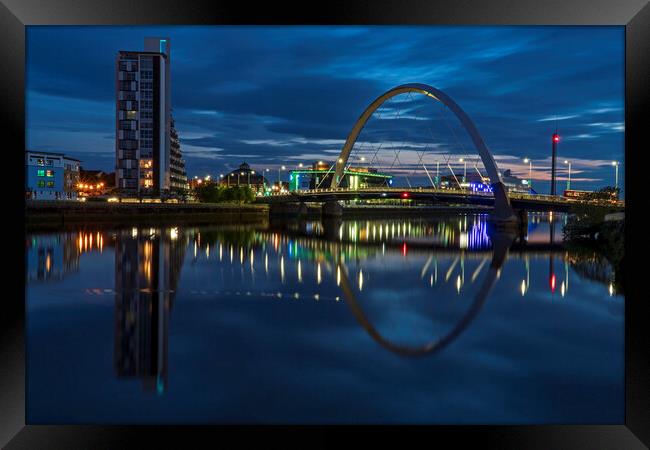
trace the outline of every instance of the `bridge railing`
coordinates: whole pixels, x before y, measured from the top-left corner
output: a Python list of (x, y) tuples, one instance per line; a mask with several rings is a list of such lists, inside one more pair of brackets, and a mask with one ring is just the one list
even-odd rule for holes
[[(343, 187), (335, 188), (324, 188), (304, 189), (295, 191), (277, 192), (272, 192), (270, 195), (274, 197), (281, 197), (303, 195), (335, 193), (385, 193), (392, 192), (396, 193), (405, 192), (417, 192), (437, 194), (451, 194), (468, 197), (493, 197), (493, 193), (489, 192), (478, 192), (459, 189), (445, 189), (421, 187), (412, 188), (376, 187), (370, 187), (354, 189), (350, 189)], [(626, 206), (624, 200), (614, 201), (588, 201), (544, 194), (530, 194), (518, 192), (509, 192), (510, 199), (539, 201), (565, 204), (580, 203), (588, 203), (600, 205), (614, 205), (620, 207)]]

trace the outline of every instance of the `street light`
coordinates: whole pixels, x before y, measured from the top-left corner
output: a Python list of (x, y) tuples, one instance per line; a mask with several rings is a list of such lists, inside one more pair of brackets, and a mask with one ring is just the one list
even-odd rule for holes
[(615, 168), (615, 188), (618, 189), (618, 170), (619, 162), (617, 161), (613, 161), (612, 164)]
[(463, 182), (464, 184), (466, 181), (466, 174), (467, 162), (463, 159), (465, 158), (460, 158), (459, 161), (464, 163), (464, 167)]
[(567, 190), (570, 190), (571, 172), (571, 162), (567, 160), (566, 159), (563, 163), (568, 164), (568, 175), (567, 186)]
[(282, 168), (278, 168), (278, 187), (280, 190), (281, 186), (281, 170), (286, 170), (286, 167), (284, 165), (280, 167)]
[(529, 164), (529, 189), (532, 190), (532, 160), (528, 158), (526, 158), (525, 157), (524, 162)]

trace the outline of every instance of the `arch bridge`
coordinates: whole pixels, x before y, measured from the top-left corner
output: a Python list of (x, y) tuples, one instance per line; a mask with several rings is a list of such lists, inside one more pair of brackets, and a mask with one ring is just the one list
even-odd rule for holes
[[(509, 193), (502, 180), (496, 161), (485, 143), (476, 126), (464, 110), (449, 96), (440, 90), (430, 85), (418, 83), (409, 83), (392, 88), (375, 99), (362, 113), (352, 128), (335, 163), (330, 167), (331, 179), (329, 187), (295, 191), (286, 193), (274, 193), (270, 196), (258, 199), (258, 201), (271, 204), (317, 202), (333, 205), (340, 200), (389, 199), (402, 199), (425, 200), (437, 203), (458, 203), (488, 206), (492, 207), (490, 214), (493, 221), (506, 224), (517, 224), (520, 219), (514, 210), (547, 211), (568, 211), (572, 203), (577, 201), (555, 196)], [(340, 187), (354, 144), (371, 116), (388, 100), (399, 95), (412, 93), (420, 94), (440, 103), (452, 111), (468, 135), (483, 164), (489, 178), (492, 192), (483, 193), (457, 189), (442, 189), (438, 186), (434, 187), (396, 188), (382, 187), (349, 189)]]

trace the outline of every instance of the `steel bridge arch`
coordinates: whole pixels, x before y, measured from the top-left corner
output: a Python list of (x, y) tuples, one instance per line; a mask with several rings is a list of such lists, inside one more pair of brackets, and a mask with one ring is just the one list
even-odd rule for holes
[(495, 202), (495, 214), (498, 218), (505, 219), (513, 218), (514, 214), (507, 193), (499, 175), (498, 168), (494, 159), (473, 122), (460, 106), (450, 97), (440, 90), (426, 84), (416, 83), (409, 83), (392, 88), (374, 100), (366, 109), (357, 120), (347, 138), (335, 165), (336, 169), (330, 185), (331, 188), (337, 188), (343, 177), (344, 169), (356, 140), (367, 122), (374, 112), (387, 100), (398, 95), (411, 92), (422, 94), (442, 103), (450, 109), (460, 121), (471, 138), (487, 172), (493, 190)]

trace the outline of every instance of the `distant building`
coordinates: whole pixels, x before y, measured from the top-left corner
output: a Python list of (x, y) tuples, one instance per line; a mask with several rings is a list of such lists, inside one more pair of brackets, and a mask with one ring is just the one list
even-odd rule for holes
[[(116, 61), (116, 186), (122, 193), (135, 195), (156, 196), (169, 193), (172, 187), (171, 164), (172, 137), (170, 63), (170, 38), (145, 38), (144, 51), (119, 51)], [(178, 167), (178, 154), (175, 154), (175, 167)]]
[(513, 192), (528, 193), (530, 189), (527, 179), (522, 179), (516, 176), (512, 175), (511, 170), (507, 168), (501, 175), (502, 181), (509, 191)]
[(223, 177), (219, 182), (220, 185), (225, 186), (249, 186), (256, 191), (264, 191), (266, 186), (270, 186), (267, 179), (262, 174), (260, 171), (252, 170), (250, 166), (244, 161), (237, 169), (230, 172)]
[[(334, 170), (332, 166), (322, 161), (317, 161), (310, 168), (294, 170), (290, 171), (289, 191), (320, 188), (329, 188), (334, 174)], [(364, 167), (347, 167), (344, 172), (343, 178), (338, 187), (355, 189), (359, 188), (372, 187), (388, 186), (392, 185), (392, 175), (380, 173), (376, 169)]]
[[(454, 175), (445, 175), (440, 177), (440, 187), (452, 189), (468, 189), (474, 191), (484, 192), (488, 191), (491, 192), (491, 182), (489, 177), (480, 175), (474, 171), (474, 173), (468, 172), (465, 178), (465, 183), (463, 183), (463, 173)], [(529, 192), (528, 180), (522, 179), (511, 174), (510, 168), (501, 173), (501, 179), (508, 191), (515, 192), (521, 192), (525, 193)]]
[(28, 198), (43, 200), (77, 200), (76, 186), (79, 180), (80, 161), (74, 158), (68, 157), (61, 153), (55, 153), (35, 151), (25, 151), (26, 165), (26, 194)]

